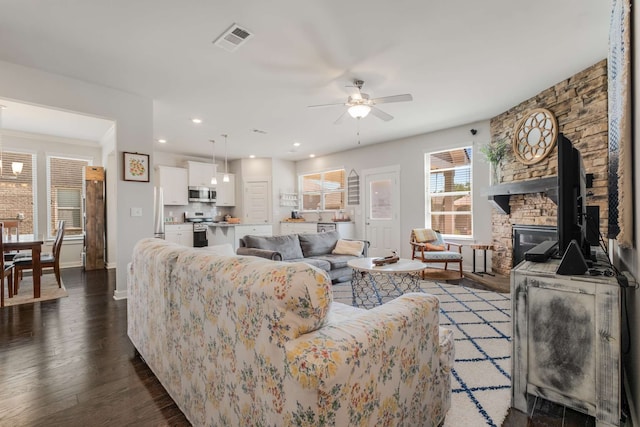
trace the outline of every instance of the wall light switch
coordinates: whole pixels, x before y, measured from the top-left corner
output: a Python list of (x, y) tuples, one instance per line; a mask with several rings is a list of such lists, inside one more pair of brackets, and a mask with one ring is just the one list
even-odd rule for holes
[(133, 217), (141, 217), (142, 215), (142, 208), (138, 208), (132, 207), (130, 210), (130, 216)]

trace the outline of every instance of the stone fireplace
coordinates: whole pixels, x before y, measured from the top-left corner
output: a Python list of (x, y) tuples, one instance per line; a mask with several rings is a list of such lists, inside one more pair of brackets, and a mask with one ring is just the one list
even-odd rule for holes
[[(512, 140), (514, 130), (521, 119), (535, 108), (546, 108), (556, 116), (559, 129), (574, 145), (581, 152), (586, 172), (593, 175), (594, 179), (587, 198), (587, 205), (600, 206), (600, 230), (605, 234), (608, 221), (608, 146), (607, 79), (606, 59), (563, 81), (516, 106), (491, 120), (491, 141)], [(550, 155), (538, 163), (527, 165), (521, 163), (509, 152), (501, 164), (501, 182), (496, 186), (490, 187), (488, 193), (501, 196), (493, 197), (501, 207), (492, 211), (492, 242), (496, 249), (492, 258), (492, 271), (502, 275), (509, 275), (511, 268), (515, 265), (513, 231), (514, 226), (531, 226), (543, 236), (547, 230), (557, 226), (557, 206), (553, 199), (554, 178), (557, 174), (557, 151), (554, 147)], [(506, 191), (492, 191), (504, 187)], [(519, 191), (513, 191), (512, 186), (518, 187)]]
[(516, 224), (512, 226), (513, 232), (513, 237), (512, 242), (513, 250), (512, 254), (513, 266), (515, 266), (524, 260), (524, 254), (530, 249), (547, 240), (557, 240), (557, 228), (554, 226), (547, 226), (525, 225)]

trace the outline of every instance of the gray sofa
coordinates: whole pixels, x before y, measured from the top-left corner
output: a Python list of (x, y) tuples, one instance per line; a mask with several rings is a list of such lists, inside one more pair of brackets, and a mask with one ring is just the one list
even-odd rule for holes
[[(333, 282), (347, 281), (351, 279), (351, 268), (347, 266), (348, 261), (359, 257), (357, 256), (333, 254), (332, 252), (340, 238), (338, 231), (332, 231), (314, 234), (294, 234), (268, 237), (262, 236), (247, 235), (240, 239), (237, 254), (256, 256), (278, 261), (305, 262), (326, 271)], [(364, 247), (360, 257), (366, 257), (369, 242), (364, 241)]]

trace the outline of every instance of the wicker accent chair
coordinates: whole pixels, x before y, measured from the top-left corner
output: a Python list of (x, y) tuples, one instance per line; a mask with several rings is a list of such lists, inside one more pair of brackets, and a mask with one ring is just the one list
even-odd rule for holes
[[(458, 264), (459, 273), (461, 279), (463, 276), (462, 263), (463, 259), (462, 254), (462, 245), (444, 241), (440, 232), (436, 230), (428, 229), (413, 229), (411, 233), (410, 243), (411, 245), (412, 259), (417, 259), (425, 263), (444, 263), (444, 270), (447, 270), (449, 264)], [(424, 271), (422, 275), (424, 279)]]

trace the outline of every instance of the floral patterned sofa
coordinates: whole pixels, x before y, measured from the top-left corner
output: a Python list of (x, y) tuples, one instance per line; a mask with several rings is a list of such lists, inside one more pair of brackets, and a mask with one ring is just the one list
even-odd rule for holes
[(453, 364), (454, 343), (451, 331), (439, 327), (437, 298), (428, 294), (410, 293), (370, 310), (359, 309), (332, 301), (331, 283), (326, 272), (304, 263), (276, 262), (249, 256), (226, 256), (204, 248), (189, 248), (157, 239), (143, 239), (135, 246), (128, 274), (128, 335), (138, 351), (191, 423), (196, 426), (238, 425), (283, 426), (366, 426), (381, 425), (434, 426), (442, 423), (450, 405), (451, 389), (450, 370)]

